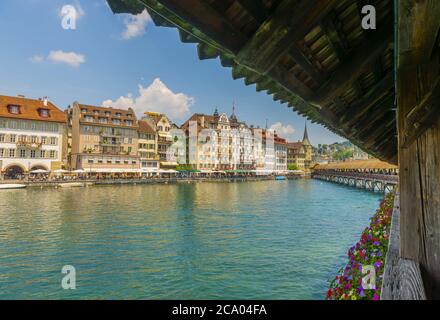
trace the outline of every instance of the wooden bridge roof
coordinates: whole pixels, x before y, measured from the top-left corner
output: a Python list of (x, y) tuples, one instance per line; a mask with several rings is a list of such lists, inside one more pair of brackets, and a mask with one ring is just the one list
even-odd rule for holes
[(369, 169), (397, 169), (398, 167), (389, 163), (375, 159), (369, 160), (356, 160), (336, 163), (322, 164), (316, 165), (313, 170), (346, 170)]
[[(199, 59), (219, 58), (223, 66), (232, 68), (233, 79), (243, 78), (246, 85), (256, 84), (256, 91), (266, 90), (275, 100), (286, 104), (313, 122), (319, 123), (338, 135), (345, 137), (364, 150), (383, 160), (397, 162), (397, 150), (394, 77), (394, 53), (393, 0), (170, 0), (107, 0), (113, 12), (138, 14), (146, 8), (157, 26), (178, 27), (181, 41), (197, 43)], [(361, 8), (366, 3), (374, 5), (377, 11), (377, 30), (364, 30), (361, 26)]]

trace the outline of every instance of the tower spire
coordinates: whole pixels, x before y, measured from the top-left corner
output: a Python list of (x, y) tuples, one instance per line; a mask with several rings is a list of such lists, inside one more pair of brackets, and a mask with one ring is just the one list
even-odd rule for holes
[(235, 100), (233, 100), (232, 107), (232, 113), (230, 117), (230, 121), (235, 122), (239, 121), (237, 120), (236, 111), (235, 104)]
[(307, 122), (305, 122), (305, 127), (303, 139), (302, 144), (305, 145), (311, 145), (308, 135), (307, 124)]

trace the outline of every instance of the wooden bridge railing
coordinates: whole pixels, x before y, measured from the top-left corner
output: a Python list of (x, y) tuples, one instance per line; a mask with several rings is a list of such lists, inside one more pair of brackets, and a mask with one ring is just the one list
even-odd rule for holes
[(324, 170), (323, 170), (318, 170), (313, 172), (313, 175), (334, 176), (352, 178), (367, 180), (378, 180), (386, 182), (395, 183), (397, 184), (399, 179), (397, 175), (386, 174), (372, 173), (361, 172), (349, 171)]
[(426, 296), (420, 268), (419, 264), (412, 260), (400, 258), (400, 203), (398, 191), (396, 193), (391, 228), (389, 244), (388, 250), (385, 262), (385, 266), (382, 287), (382, 291), (381, 300), (426, 300)]

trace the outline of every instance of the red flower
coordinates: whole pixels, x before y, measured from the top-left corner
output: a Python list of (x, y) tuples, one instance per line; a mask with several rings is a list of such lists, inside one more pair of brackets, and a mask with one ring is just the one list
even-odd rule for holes
[(330, 299), (332, 296), (332, 290), (330, 289), (328, 289), (327, 294), (327, 299)]

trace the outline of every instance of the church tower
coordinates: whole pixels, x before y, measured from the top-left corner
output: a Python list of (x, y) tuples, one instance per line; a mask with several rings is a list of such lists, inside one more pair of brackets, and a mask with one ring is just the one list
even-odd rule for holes
[(308, 135), (307, 124), (305, 124), (304, 137), (303, 135), (302, 145), (305, 152), (305, 162), (304, 160), (306, 170), (310, 169), (310, 168), (312, 164), (313, 152), (313, 148), (310, 142)]

